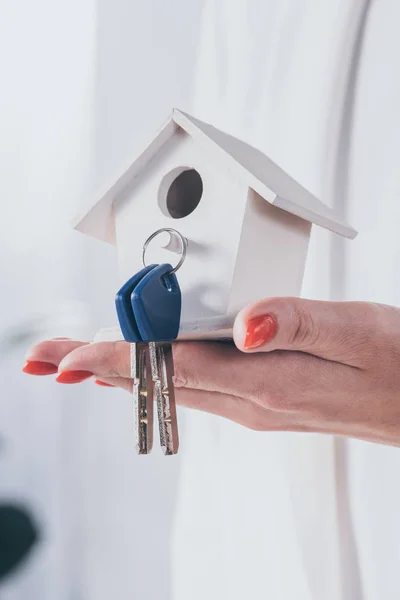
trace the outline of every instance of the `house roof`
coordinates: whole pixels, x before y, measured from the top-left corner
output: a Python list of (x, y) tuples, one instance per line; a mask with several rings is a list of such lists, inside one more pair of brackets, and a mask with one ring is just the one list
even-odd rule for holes
[(283, 170), (260, 151), (233, 137), (175, 108), (169, 120), (142, 153), (127, 165), (114, 180), (111, 186), (94, 200), (74, 221), (73, 225), (77, 230), (104, 241), (115, 244), (115, 225), (113, 209), (113, 202), (129, 187), (134, 187), (140, 174), (148, 163), (153, 160), (164, 145), (180, 128), (184, 130), (206, 150), (211, 160), (220, 163), (222, 168), (234, 169), (239, 177), (268, 202), (286, 211), (343, 236), (353, 238), (357, 235), (356, 231), (339, 217), (334, 210), (324, 204), (288, 175)]

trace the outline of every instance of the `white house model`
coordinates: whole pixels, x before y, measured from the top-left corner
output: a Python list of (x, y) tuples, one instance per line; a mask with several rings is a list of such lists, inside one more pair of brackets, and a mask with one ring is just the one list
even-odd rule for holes
[[(186, 260), (177, 274), (182, 292), (181, 338), (229, 337), (235, 314), (246, 304), (268, 296), (300, 296), (312, 223), (349, 238), (355, 238), (356, 231), (340, 219), (336, 213), (311, 194), (262, 153), (243, 142), (175, 108), (170, 119), (140, 156), (128, 166), (102, 197), (98, 198), (74, 224), (77, 230), (103, 241), (116, 245), (122, 283), (142, 268), (142, 248), (145, 240), (160, 227), (177, 229), (188, 240)], [(179, 259), (172, 239), (167, 238), (161, 247), (159, 236), (152, 241), (147, 262), (176, 264)], [(119, 327), (104, 331), (102, 339), (122, 339)]]

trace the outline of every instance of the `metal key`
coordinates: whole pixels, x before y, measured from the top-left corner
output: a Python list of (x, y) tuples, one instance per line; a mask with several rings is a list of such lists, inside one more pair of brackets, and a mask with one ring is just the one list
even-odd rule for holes
[(173, 366), (172, 347), (168, 340), (176, 339), (179, 328), (181, 305), (181, 294), (178, 281), (171, 265), (167, 264), (160, 264), (143, 277), (132, 292), (131, 301), (133, 311), (137, 326), (143, 342), (148, 342), (150, 365), (158, 416), (159, 426), (160, 444), (164, 455), (172, 455), (177, 453), (179, 444), (173, 380)]
[[(187, 240), (176, 230), (166, 229), (157, 231), (148, 238), (143, 247), (143, 262), (144, 268), (126, 282), (116, 295), (116, 306), (119, 323), (125, 340), (130, 342), (130, 351), (134, 417), (135, 443), (138, 454), (147, 454), (151, 452), (153, 441), (153, 400), (156, 400), (159, 425), (160, 444), (164, 455), (172, 455), (178, 452), (179, 442), (173, 380), (174, 373), (171, 340), (176, 339), (179, 330), (181, 309), (181, 292), (175, 273), (185, 260)], [(182, 247), (182, 257), (174, 268), (169, 264), (145, 266), (144, 256), (149, 241), (163, 231), (173, 232), (179, 237)]]
[(132, 276), (121, 288), (116, 295), (115, 301), (118, 318), (125, 340), (131, 342), (130, 349), (131, 375), (133, 382), (133, 403), (135, 444), (138, 454), (147, 454), (151, 452), (153, 441), (153, 384), (151, 376), (148, 349), (146, 344), (140, 344), (141, 338), (131, 306), (131, 295), (136, 286), (156, 265), (150, 265)]
[(137, 343), (130, 343), (131, 376), (133, 381), (133, 402), (135, 443), (136, 449), (139, 454), (147, 454), (151, 452), (153, 444), (153, 381), (151, 375), (149, 349), (147, 344)]
[[(162, 335), (175, 337), (179, 325), (180, 297), (179, 287), (174, 276), (169, 275), (172, 267), (168, 265), (155, 265), (136, 274), (121, 288), (116, 297), (116, 302), (118, 317), (126, 339), (130, 341), (131, 374), (132, 382), (135, 442), (136, 449), (139, 454), (147, 454), (151, 452), (153, 441), (153, 396), (155, 395), (159, 422), (160, 442), (163, 453), (167, 455), (175, 454), (179, 447), (173, 381), (173, 366), (171, 346), (165, 342), (155, 342), (149, 341)], [(157, 321), (148, 318), (148, 312), (143, 304), (152, 285), (159, 291), (155, 296), (157, 303), (160, 296), (166, 311), (174, 307), (179, 310), (174, 320), (170, 313), (164, 314), (159, 308)], [(165, 275), (169, 276), (171, 291), (165, 289), (164, 284), (159, 288), (161, 278)], [(131, 302), (127, 303), (127, 296), (129, 294)], [(142, 334), (148, 339), (143, 341)], [(150, 308), (154, 305), (150, 300)]]
[(173, 366), (172, 344), (149, 342), (149, 352), (152, 378), (154, 385), (154, 391), (157, 407), (159, 427), (160, 444), (164, 455), (172, 455), (178, 453), (179, 442), (174, 387), (172, 378), (174, 373)]

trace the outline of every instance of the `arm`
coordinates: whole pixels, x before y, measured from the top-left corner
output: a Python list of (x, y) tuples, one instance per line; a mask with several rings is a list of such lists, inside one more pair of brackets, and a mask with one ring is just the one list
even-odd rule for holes
[[(174, 344), (176, 400), (182, 405), (216, 414), (256, 430), (270, 431), (279, 430), (329, 433), (400, 446), (400, 309), (388, 306), (357, 302), (345, 303), (321, 302), (292, 298), (264, 299), (242, 310), (236, 318), (234, 329), (234, 344), (207, 342), (179, 342)], [(53, 372), (60, 372), (56, 381), (77, 383), (94, 375), (101, 382), (131, 391), (132, 385), (129, 375), (129, 345), (125, 342), (89, 344), (61, 339), (42, 342), (29, 351), (25, 371), (34, 374), (36, 362), (50, 364)]]

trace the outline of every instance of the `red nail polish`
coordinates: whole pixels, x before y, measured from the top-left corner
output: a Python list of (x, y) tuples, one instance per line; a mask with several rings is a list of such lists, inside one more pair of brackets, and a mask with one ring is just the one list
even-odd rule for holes
[(57, 373), (58, 369), (57, 365), (52, 363), (43, 361), (39, 361), (27, 360), (25, 365), (22, 370), (25, 373), (33, 375), (40, 375), (40, 376), (53, 374)]
[(116, 387), (112, 384), (110, 384), (97, 379), (96, 378), (95, 382), (97, 385), (107, 387)]
[(87, 379), (93, 376), (92, 372), (82, 370), (61, 371), (55, 380), (59, 383), (70, 384), (74, 384), (82, 382)]
[(244, 345), (244, 349), (254, 349), (262, 346), (272, 339), (276, 332), (276, 320), (270, 315), (262, 315), (264, 316), (254, 317), (248, 321), (246, 335)]

